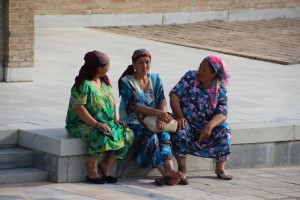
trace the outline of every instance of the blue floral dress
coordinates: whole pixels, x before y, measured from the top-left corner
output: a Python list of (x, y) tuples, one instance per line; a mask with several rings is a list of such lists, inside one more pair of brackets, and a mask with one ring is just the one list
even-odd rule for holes
[(184, 116), (187, 120), (187, 125), (175, 133), (172, 141), (174, 150), (174, 155), (184, 157), (188, 154), (209, 158), (216, 158), (216, 160), (224, 161), (227, 160), (230, 153), (231, 139), (231, 131), (228, 123), (223, 122), (212, 130), (212, 134), (206, 142), (198, 142), (199, 135), (201, 128), (211, 120), (215, 114), (220, 114), (227, 116), (228, 109), (227, 106), (227, 92), (225, 87), (221, 84), (218, 90), (219, 96), (217, 105), (215, 109), (211, 106), (209, 94), (209, 90), (204, 88), (198, 80), (198, 71), (188, 71), (181, 79), (174, 88), (169, 92), (175, 94), (178, 96)]
[(134, 146), (136, 157), (136, 162), (139, 166), (143, 168), (156, 167), (159, 165), (164, 165), (164, 159), (171, 159), (172, 155), (170, 141), (171, 140), (169, 132), (162, 132), (157, 134), (150, 131), (142, 124), (140, 122), (138, 113), (134, 112), (130, 109), (130, 105), (141, 105), (146, 106), (157, 109), (162, 102), (165, 98), (164, 93), (162, 82), (158, 74), (152, 73), (148, 73), (149, 81), (149, 85), (148, 89), (145, 93), (136, 81), (133, 75), (127, 75), (121, 79), (120, 90), (121, 100), (119, 110), (121, 120), (125, 122), (134, 132), (135, 136)]

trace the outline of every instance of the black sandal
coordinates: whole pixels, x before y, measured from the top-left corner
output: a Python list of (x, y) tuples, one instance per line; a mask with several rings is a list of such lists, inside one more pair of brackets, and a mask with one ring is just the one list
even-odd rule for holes
[(102, 178), (98, 177), (94, 178), (90, 178), (88, 174), (86, 177), (87, 182), (93, 184), (105, 184), (105, 179), (101, 177)]
[(156, 184), (154, 185), (161, 186), (162, 186), (166, 184), (165, 180), (162, 176), (162, 178), (156, 178), (154, 183)]
[(112, 176), (105, 176), (104, 178), (107, 183), (116, 183), (117, 182), (117, 178)]

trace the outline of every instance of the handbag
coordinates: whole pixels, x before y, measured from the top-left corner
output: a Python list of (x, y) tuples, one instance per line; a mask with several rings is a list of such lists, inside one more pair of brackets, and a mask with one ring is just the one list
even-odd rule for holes
[[(155, 133), (162, 132), (157, 130), (156, 121), (157, 123), (157, 117), (155, 116), (144, 116), (143, 118), (142, 116), (141, 122), (151, 131)], [(164, 129), (162, 131), (172, 132), (176, 132), (177, 128), (177, 124), (178, 124), (177, 120), (173, 119), (172, 120), (172, 121), (164, 126)]]

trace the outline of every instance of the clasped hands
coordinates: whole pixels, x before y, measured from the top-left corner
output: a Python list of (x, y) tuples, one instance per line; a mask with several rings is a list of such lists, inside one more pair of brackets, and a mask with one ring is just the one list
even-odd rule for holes
[(163, 130), (166, 124), (170, 123), (173, 119), (172, 115), (171, 115), (167, 112), (165, 112), (161, 111), (158, 116), (157, 119), (156, 125), (158, 130), (161, 131)]

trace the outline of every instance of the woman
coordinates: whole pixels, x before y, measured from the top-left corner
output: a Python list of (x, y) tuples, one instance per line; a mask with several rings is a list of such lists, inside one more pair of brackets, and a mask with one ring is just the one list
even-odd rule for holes
[[(110, 175), (110, 171), (112, 167), (118, 159), (122, 159), (128, 151), (134, 139), (134, 134), (125, 124), (116, 118), (115, 103), (110, 82), (106, 74), (110, 67), (110, 59), (105, 53), (94, 50), (94, 51), (86, 53), (84, 58), (85, 62), (81, 68), (78, 75), (75, 79), (75, 83), (71, 90), (71, 96), (66, 119), (66, 128), (69, 135), (73, 137), (80, 138), (88, 142), (89, 146), (87, 153), (89, 157), (87, 165), (88, 172), (87, 179), (88, 183), (102, 184), (106, 182), (111, 183), (117, 183), (117, 178)], [(102, 173), (103, 177), (100, 177), (97, 168), (97, 164), (99, 157), (105, 152), (107, 152), (107, 157), (100, 162), (99, 167)]]
[(156, 123), (158, 130), (162, 130), (166, 124), (170, 122), (172, 118), (167, 112), (167, 107), (162, 82), (158, 74), (150, 72), (151, 64), (151, 54), (146, 49), (139, 49), (134, 52), (132, 58), (132, 65), (129, 65), (122, 75), (119, 80), (119, 92), (121, 97), (121, 101), (119, 110), (121, 119), (135, 132), (135, 138), (134, 147), (136, 154), (136, 161), (139, 166), (144, 168), (157, 167), (163, 177), (155, 180), (155, 184), (160, 185), (174, 185), (178, 183), (182, 173), (174, 171), (173, 167), (171, 147), (170, 134), (163, 131), (157, 134), (152, 132), (143, 125), (140, 121), (140, 116), (157, 116), (157, 123)]
[[(178, 170), (184, 174), (186, 173), (186, 155), (191, 154), (197, 156), (209, 158), (216, 158), (216, 165), (215, 172), (220, 179), (231, 180), (232, 176), (225, 171), (225, 162), (230, 154), (231, 134), (229, 126), (225, 121), (227, 118), (227, 94), (226, 87), (229, 82), (229, 77), (227, 69), (222, 59), (215, 56), (207, 56), (201, 63), (198, 70), (187, 72), (170, 92), (170, 102), (173, 113), (178, 121), (178, 130), (174, 135), (173, 142), (174, 152), (178, 165)], [(187, 185), (189, 182), (185, 176), (181, 179), (180, 184)]]

